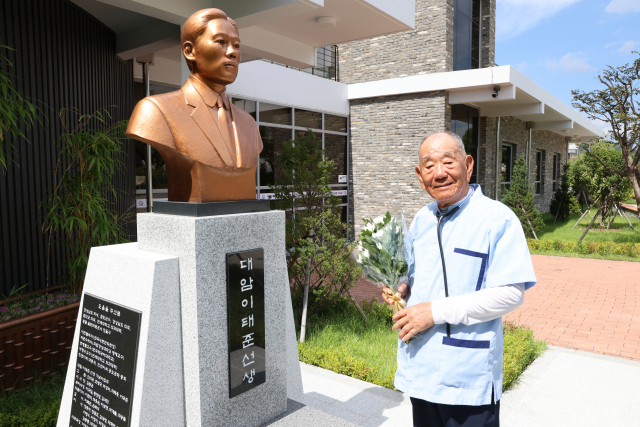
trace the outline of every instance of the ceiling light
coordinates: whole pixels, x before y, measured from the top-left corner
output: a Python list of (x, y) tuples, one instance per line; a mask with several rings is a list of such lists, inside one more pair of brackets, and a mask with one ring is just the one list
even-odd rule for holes
[(336, 18), (332, 16), (323, 16), (318, 18), (317, 17), (317, 21), (320, 26), (326, 28), (332, 28), (336, 26)]

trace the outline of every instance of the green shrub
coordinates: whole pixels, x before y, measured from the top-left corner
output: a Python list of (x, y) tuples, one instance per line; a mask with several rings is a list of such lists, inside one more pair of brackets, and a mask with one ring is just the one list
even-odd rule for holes
[(505, 321), (503, 326), (504, 336), (503, 371), (503, 389), (506, 390), (512, 387), (512, 386), (520, 375), (546, 348), (546, 343), (534, 340), (534, 331), (523, 325), (518, 325), (513, 322)]
[(591, 241), (578, 243), (561, 240), (541, 240), (527, 239), (528, 244), (530, 251), (548, 251), (553, 250), (568, 253), (572, 253), (584, 255), (594, 254), (603, 255), (609, 255), (624, 256), (634, 258), (640, 258), (640, 243), (618, 243), (606, 241), (594, 242)]
[(527, 176), (526, 160), (522, 157), (515, 161), (511, 182), (508, 189), (502, 197), (502, 203), (511, 208), (520, 221), (526, 237), (533, 237), (542, 232), (544, 228), (544, 224), (542, 216), (535, 206), (533, 192)]
[(61, 400), (59, 399), (53, 401), (45, 402), (41, 405), (30, 408), (26, 408), (16, 413), (0, 413), (0, 427), (54, 427), (57, 421)]

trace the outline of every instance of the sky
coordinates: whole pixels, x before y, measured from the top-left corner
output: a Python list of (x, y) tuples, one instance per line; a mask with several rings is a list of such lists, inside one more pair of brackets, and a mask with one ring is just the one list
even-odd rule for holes
[[(497, 0), (496, 33), (496, 64), (513, 66), (567, 105), (572, 103), (571, 89), (589, 91), (604, 87), (595, 78), (607, 65), (620, 66), (631, 62), (639, 56), (630, 52), (640, 50), (640, 0)], [(606, 123), (595, 123), (606, 130)]]

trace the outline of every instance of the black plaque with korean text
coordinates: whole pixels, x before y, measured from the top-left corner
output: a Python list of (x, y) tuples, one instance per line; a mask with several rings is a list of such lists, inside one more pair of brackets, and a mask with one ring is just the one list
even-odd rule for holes
[(131, 413), (139, 339), (141, 312), (140, 312), (85, 293), (81, 316), (76, 369), (74, 383), (73, 396), (69, 426), (75, 427), (96, 426), (108, 426), (127, 427), (131, 425)]
[(260, 248), (241, 252), (227, 254), (226, 258), (227, 268), (227, 283), (228, 305), (229, 396), (233, 398), (261, 384), (266, 381), (265, 362), (264, 276), (264, 250)]

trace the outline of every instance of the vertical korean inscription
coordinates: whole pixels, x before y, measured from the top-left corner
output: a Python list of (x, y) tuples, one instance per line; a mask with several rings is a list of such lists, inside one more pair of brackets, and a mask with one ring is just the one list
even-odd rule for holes
[(106, 426), (129, 427), (131, 423), (132, 400), (138, 349), (141, 313), (126, 307), (101, 299), (89, 294), (85, 294), (81, 317), (76, 368), (75, 373), (70, 421), (69, 425), (73, 427)]
[(240, 252), (227, 254), (228, 335), (229, 339), (228, 347), (229, 351), (229, 395), (231, 399), (261, 384), (266, 381), (265, 362), (264, 276), (264, 252), (262, 248)]

